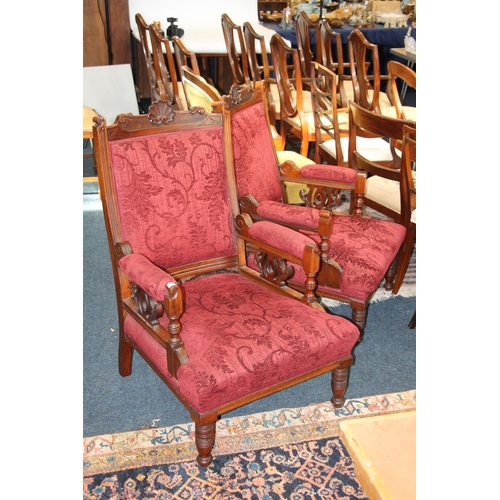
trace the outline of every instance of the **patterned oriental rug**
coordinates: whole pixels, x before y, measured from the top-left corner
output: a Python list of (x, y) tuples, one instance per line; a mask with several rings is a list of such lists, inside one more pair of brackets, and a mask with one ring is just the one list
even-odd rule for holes
[(367, 499), (356, 477), (353, 463), (339, 436), (339, 422), (343, 420), (412, 410), (416, 409), (416, 390), (349, 400), (338, 411), (328, 402), (300, 408), (290, 408), (229, 419), (221, 419), (217, 424), (217, 435), (213, 463), (206, 469), (199, 467), (195, 459), (197, 453), (194, 443), (194, 423), (162, 428), (150, 428), (137, 431), (84, 438), (83, 473), (83, 498), (87, 500), (114, 499), (118, 500), (139, 499), (208, 499), (231, 498), (260, 499), (303, 499), (307, 498), (350, 499)]

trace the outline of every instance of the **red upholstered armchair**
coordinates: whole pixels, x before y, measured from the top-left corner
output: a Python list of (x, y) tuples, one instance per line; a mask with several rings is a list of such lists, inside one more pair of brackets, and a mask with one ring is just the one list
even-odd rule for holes
[[(204, 466), (211, 464), (217, 418), (223, 413), (326, 372), (332, 372), (333, 406), (343, 405), (349, 369), (353, 361), (352, 350), (359, 336), (358, 328), (346, 319), (328, 314), (317, 302), (314, 294), (315, 276), (319, 267), (319, 250), (311, 239), (288, 228), (263, 221), (255, 223), (245, 213), (234, 218), (231, 211), (237, 209), (236, 191), (228, 186), (225, 162), (221, 114), (208, 115), (200, 108), (175, 112), (166, 102), (152, 103), (147, 116), (120, 115), (115, 123), (107, 128), (104, 119), (98, 119), (94, 128), (94, 145), (119, 313), (119, 369), (122, 376), (131, 375), (133, 351), (138, 352), (189, 411), (194, 423), (199, 465)], [(287, 262), (301, 268), (305, 293), (300, 293), (285, 284), (294, 272)], [(256, 249), (255, 257), (265, 271), (261, 274), (246, 264), (246, 244)]]
[[(366, 311), (370, 298), (386, 275), (385, 289), (390, 290), (393, 284), (398, 254), (405, 237), (405, 226), (396, 223), (361, 217), (365, 175), (346, 167), (313, 164), (304, 166), (299, 170), (290, 161), (278, 166), (274, 145), (270, 134), (262, 99), (262, 88), (257, 84), (254, 88), (232, 86), (231, 95), (224, 97), (220, 107), (223, 111), (228, 163), (232, 168), (233, 183), (238, 187), (240, 212), (250, 214), (254, 221), (269, 220), (292, 227), (307, 235), (319, 245), (321, 250), (321, 262), (317, 292), (320, 296), (348, 303), (352, 310), (352, 317), (363, 335), (366, 322)], [(325, 217), (338, 201), (336, 195), (339, 189), (351, 191), (351, 201), (354, 200), (353, 212), (356, 216), (338, 214), (329, 219)], [(304, 184), (303, 200), (307, 206), (296, 206), (286, 205), (285, 181)], [(302, 289), (300, 269), (290, 281), (292, 286)]]

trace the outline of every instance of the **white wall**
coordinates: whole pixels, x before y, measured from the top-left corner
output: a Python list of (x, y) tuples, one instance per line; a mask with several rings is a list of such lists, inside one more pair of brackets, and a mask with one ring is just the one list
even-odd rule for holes
[(205, 53), (226, 53), (221, 24), (221, 15), (226, 12), (236, 24), (242, 25), (246, 21), (250, 22), (256, 31), (264, 35), (268, 43), (274, 32), (260, 25), (257, 10), (257, 0), (178, 0), (174, 1), (164, 0), (129, 0), (129, 11), (132, 30), (137, 37), (137, 28), (135, 20), (135, 14), (140, 13), (148, 25), (154, 21), (160, 21), (162, 27), (165, 31), (169, 24), (166, 18), (173, 17), (178, 19), (177, 25), (185, 31), (182, 41), (187, 48), (198, 54)]

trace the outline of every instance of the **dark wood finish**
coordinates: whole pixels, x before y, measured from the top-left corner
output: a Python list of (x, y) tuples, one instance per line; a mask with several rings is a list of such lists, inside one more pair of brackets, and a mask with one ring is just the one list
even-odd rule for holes
[[(298, 50), (288, 46), (284, 38), (278, 34), (274, 34), (270, 42), (272, 59), (280, 98), (280, 132), (283, 144), (286, 144), (288, 134), (292, 134), (301, 141), (300, 154), (305, 157), (310, 157), (309, 148), (310, 144), (316, 141), (316, 131), (308, 124), (314, 121), (311, 100), (311, 93), (304, 86)], [(291, 74), (289, 68), (289, 60), (294, 68)]]
[[(115, 283), (120, 331), (119, 338), (119, 371), (124, 376), (130, 375), (132, 370), (132, 356), (134, 349), (139, 353), (188, 410), (195, 424), (195, 440), (198, 452), (197, 462), (204, 468), (212, 462), (212, 450), (215, 440), (215, 425), (220, 415), (244, 405), (327, 372), (332, 372), (333, 405), (338, 408), (343, 404), (349, 369), (353, 362), (353, 355), (330, 361), (311, 370), (298, 365), (296, 374), (290, 373), (288, 379), (235, 398), (204, 414), (199, 413), (183, 395), (182, 387), (163, 374), (153, 358), (149, 356), (141, 346), (140, 342), (129, 337), (124, 327), (125, 316), (133, 317), (143, 330), (141, 334), (164, 347), (169, 372), (172, 377), (177, 377), (177, 370), (190, 359), (182, 340), (182, 321), (190, 312), (184, 305), (182, 287), (173, 282), (166, 288), (163, 301), (144, 307), (137, 302), (144, 302), (144, 291), (148, 284), (133, 283), (118, 263), (125, 256), (130, 257), (134, 255), (133, 250), (129, 244), (123, 241), (122, 226), (125, 222), (120, 220), (115, 190), (113, 167), (108, 144), (116, 140), (147, 137), (153, 135), (160, 134), (167, 139), (169, 133), (191, 130), (194, 142), (203, 128), (222, 126), (223, 114), (207, 114), (202, 111), (177, 111), (166, 102), (157, 101), (150, 106), (148, 115), (120, 115), (112, 126), (107, 127), (103, 119), (99, 118), (94, 130), (94, 145), (106, 228)], [(207, 278), (206, 273), (224, 270), (234, 272), (243, 280), (248, 279), (260, 284), (264, 288), (289, 298), (290, 308), (297, 307), (297, 299), (313, 306), (307, 309), (311, 315), (322, 314), (314, 309), (322, 310), (314, 295), (315, 277), (319, 267), (319, 254), (316, 245), (305, 244), (302, 258), (251, 237), (249, 231), (252, 221), (248, 215), (240, 214), (235, 217), (234, 234), (237, 242), (234, 255), (222, 258), (215, 257), (164, 270), (154, 266), (155, 272), (165, 272), (175, 280)], [(291, 288), (273, 284), (273, 279), (265, 280), (262, 274), (247, 266), (245, 245), (259, 248), (267, 261), (293, 262), (304, 267), (306, 295)], [(230, 204), (234, 214), (238, 211), (235, 185), (229, 184)], [(348, 321), (343, 322), (345, 336), (354, 342), (356, 332)], [(161, 313), (167, 316), (168, 330), (155, 321)], [(254, 353), (256, 369), (268, 360), (258, 358), (258, 353)], [(249, 316), (234, 315), (235, 321), (247, 322)], [(293, 238), (295, 233), (290, 230), (276, 226), (279, 230), (290, 231), (287, 237)], [(166, 226), (172, 235), (176, 228), (165, 221)], [(217, 351), (219, 345), (206, 346), (208, 351)], [(303, 331), (303, 322), (297, 326), (297, 331)], [(143, 290), (139, 298), (136, 292), (136, 287)], [(140, 273), (135, 279), (139, 281), (145, 276)], [(268, 308), (272, 309), (274, 304), (270, 300)], [(168, 183), (166, 175), (161, 182)], [(207, 185), (213, 181), (207, 176)]]
[[(392, 118), (377, 114), (368, 110), (357, 104), (351, 102), (349, 108), (349, 156), (348, 161), (349, 167), (362, 171), (367, 172), (368, 176), (378, 176), (399, 183), (400, 205), (400, 212), (391, 209), (376, 200), (371, 199), (365, 195), (364, 200), (365, 205), (374, 209), (406, 227), (407, 231), (405, 242), (403, 243), (396, 273), (396, 280), (392, 289), (394, 294), (398, 292), (403, 280), (411, 255), (415, 239), (415, 232), (410, 221), (411, 214), (416, 207), (416, 191), (411, 173), (412, 165), (416, 160), (416, 124), (410, 121)], [(390, 141), (393, 159), (392, 163), (380, 163), (364, 157), (357, 149), (357, 137), (376, 137), (386, 137)]]
[[(321, 163), (326, 162), (333, 165), (346, 166), (348, 162), (343, 156), (341, 140), (342, 137), (348, 137), (348, 124), (341, 129), (339, 122), (339, 114), (347, 116), (348, 109), (339, 107), (336, 96), (338, 95), (337, 88), (337, 75), (330, 69), (315, 61), (312, 66), (313, 70), (311, 78), (311, 92), (316, 134), (314, 162)], [(326, 135), (329, 141), (334, 141), (335, 145), (335, 157), (330, 153), (331, 149), (326, 149), (322, 146)]]
[[(159, 100), (162, 98), (162, 91), (158, 86), (162, 84), (157, 79), (154, 64), (150, 28), (145, 21), (141, 14), (137, 13), (135, 17), (140, 38), (140, 44), (141, 48), (142, 60), (145, 65), (149, 82), (149, 95), (152, 101)], [(165, 97), (164, 90), (163, 91), (163, 97)]]
[(131, 30), (129, 14), (128, 0), (108, 0), (109, 4), (109, 20), (111, 47), (111, 59), (110, 64), (132, 64), (131, 34)]
[(316, 43), (317, 54), (315, 55), (312, 49), (311, 34), (311, 30), (315, 35), (315, 40), (320, 40), (318, 22), (313, 22), (304, 11), (300, 11), (300, 13), (296, 20), (295, 27), (297, 39), (297, 46), (303, 78), (307, 83), (311, 75), (312, 65), (313, 61), (322, 61), (322, 53), (321, 44)]
[[(249, 22), (243, 23), (243, 34), (245, 39), (250, 75), (253, 85), (262, 80), (266, 94), (266, 99), (269, 113), (268, 114), (271, 126), (276, 128), (276, 123), (280, 118), (280, 103), (278, 89), (276, 79), (272, 74), (275, 68), (270, 63), (270, 56), (267, 51), (264, 36), (258, 34)], [(279, 149), (283, 150), (285, 146), (281, 140), (279, 143)], [(257, 47), (261, 48), (257, 54)]]
[(323, 66), (334, 72), (337, 76), (337, 97), (338, 103), (342, 108), (347, 108), (348, 103), (348, 99), (353, 97), (352, 79), (349, 73), (350, 63), (344, 61), (342, 41), (340, 33), (334, 31), (326, 18), (319, 21), (319, 44), (321, 48), (321, 58), (315, 59), (323, 64)]
[(382, 76), (380, 72), (379, 50), (377, 45), (369, 42), (360, 30), (356, 29), (350, 33), (348, 40), (348, 48), (350, 69), (354, 94), (354, 101), (363, 107), (378, 114), (382, 113), (380, 102), (381, 94), (385, 93), (381, 89), (381, 81), (388, 83), (388, 76)]
[[(251, 82), (248, 65), (248, 59), (242, 30), (241, 26), (235, 24), (225, 12), (221, 17), (221, 25), (232, 75), (234, 84), (239, 85), (245, 84), (250, 85)], [(236, 43), (237, 39), (239, 48)]]
[(170, 42), (171, 41), (160, 33), (156, 25), (150, 24), (149, 31), (153, 54), (153, 66), (159, 94), (159, 99), (167, 102), (180, 110), (185, 108), (185, 95), (179, 92), (179, 86), (176, 68)]

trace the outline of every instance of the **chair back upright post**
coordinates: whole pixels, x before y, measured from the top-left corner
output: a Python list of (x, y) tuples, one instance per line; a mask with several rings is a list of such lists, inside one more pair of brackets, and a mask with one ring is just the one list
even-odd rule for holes
[[(347, 119), (347, 108), (340, 108), (337, 101), (337, 75), (329, 68), (317, 62), (314, 62), (311, 70), (311, 91), (313, 112), (314, 112), (316, 136), (314, 161), (318, 164), (322, 163), (325, 159), (329, 160), (328, 163), (341, 166), (347, 165), (347, 158), (344, 159), (341, 142), (341, 137), (348, 137), (348, 124), (344, 118), (343, 126), (342, 130), (339, 123), (339, 111)], [(333, 141), (335, 145), (334, 149), (335, 153), (335, 157), (329, 155), (322, 145), (325, 139), (326, 134), (326, 141)]]
[[(259, 81), (263, 81), (264, 89), (266, 93), (266, 98), (271, 126), (275, 127), (280, 115), (280, 102), (276, 79), (270, 75), (274, 71), (274, 67), (270, 61), (270, 55), (267, 49), (265, 40), (263, 35), (258, 34), (249, 22), (243, 23), (243, 32), (247, 52), (249, 69), (251, 79), (254, 86)], [(259, 46), (259, 52), (256, 50)]]
[[(326, 18), (319, 21), (319, 42), (315, 45), (321, 47), (321, 59), (316, 59), (337, 75), (337, 90), (338, 104), (342, 107), (347, 108), (348, 104), (348, 99), (352, 99), (354, 94), (352, 84), (352, 79), (348, 71), (350, 66), (349, 62), (344, 61), (343, 49), (341, 37), (340, 33), (334, 31)], [(333, 48), (335, 45), (335, 51)]]
[[(389, 79), (389, 83), (387, 93), (396, 110), (396, 117), (402, 119), (408, 119), (416, 121), (416, 110), (413, 108), (408, 106), (404, 106), (402, 101), (406, 93), (406, 89), (410, 87), (416, 90), (416, 72), (409, 67), (396, 61), (389, 61), (387, 64)], [(401, 93), (403, 97), (402, 99), (398, 87), (398, 80), (403, 81), (403, 88)]]
[(161, 99), (161, 90), (159, 89), (154, 66), (153, 53), (151, 42), (151, 37), (150, 28), (140, 13), (136, 13), (135, 18), (138, 29), (140, 40), (150, 84), (150, 96), (152, 101)]
[[(319, 26), (318, 22), (313, 22), (304, 11), (301, 11), (296, 21), (295, 30), (296, 28), (297, 45), (300, 61), (300, 65), (303, 77), (306, 82), (309, 80), (313, 61), (322, 61), (321, 45), (319, 42)], [(316, 46), (316, 57), (312, 49), (312, 33), (314, 34)]]
[(407, 232), (399, 259), (397, 272), (395, 282), (394, 280), (393, 294), (398, 294), (408, 267), (414, 248), (416, 239), (416, 186), (414, 172), (414, 168), (416, 171), (416, 129), (408, 125), (403, 125), (402, 152), (401, 179), (401, 223), (406, 226)]
[(221, 24), (231, 71), (234, 84), (239, 85), (250, 85), (251, 81), (248, 64), (248, 58), (241, 26), (235, 24), (225, 12), (221, 17)]
[(177, 77), (177, 73), (173, 57), (170, 40), (160, 34), (156, 25), (151, 24), (149, 28), (153, 55), (153, 65), (155, 72), (156, 80), (160, 95), (160, 100), (165, 101), (179, 109), (183, 109), (184, 106), (180, 97)]
[[(315, 140), (315, 134), (310, 91), (303, 89), (303, 81), (298, 50), (289, 46), (281, 35), (275, 33), (271, 39), (270, 45), (272, 58), (280, 100), (280, 132), (283, 144), (286, 144), (288, 133), (292, 133), (301, 140), (300, 151), (301, 156), (309, 157), (309, 143)], [(293, 78), (290, 74), (289, 64), (291, 60), (293, 71)]]

